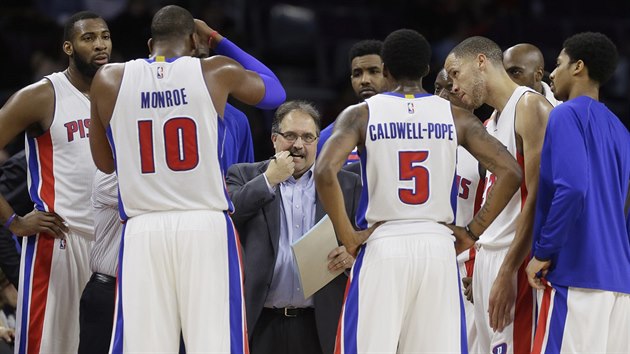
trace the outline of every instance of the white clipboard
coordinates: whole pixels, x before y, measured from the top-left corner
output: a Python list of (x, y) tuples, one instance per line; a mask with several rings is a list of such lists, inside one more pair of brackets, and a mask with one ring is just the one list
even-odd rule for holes
[(326, 214), (319, 222), (315, 225), (301, 238), (292, 244), (293, 255), (297, 265), (300, 279), (305, 299), (308, 298), (343, 272), (343, 269), (331, 272), (328, 268), (328, 254), (335, 248), (339, 246), (336, 237), (331, 220)]

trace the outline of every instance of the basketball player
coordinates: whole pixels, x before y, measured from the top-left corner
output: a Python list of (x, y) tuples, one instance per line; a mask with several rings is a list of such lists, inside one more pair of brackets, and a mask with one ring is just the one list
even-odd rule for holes
[(542, 151), (539, 194), (537, 202), (533, 252), (534, 256), (527, 267), (527, 274), (531, 285), (544, 293), (539, 315), (533, 353), (581, 352), (586, 353), (627, 353), (630, 346), (630, 240), (628, 225), (630, 218), (628, 211), (630, 171), (630, 134), (612, 111), (599, 101), (599, 88), (614, 74), (618, 56), (616, 46), (602, 33), (584, 32), (570, 37), (564, 43), (551, 76), (551, 87), (557, 99), (565, 101), (551, 112)]
[(2, 220), (15, 235), (34, 235), (23, 240), (17, 320), (16, 353), (76, 353), (79, 339), (79, 297), (90, 275), (88, 258), (93, 239), (93, 222), (90, 203), (92, 177), (96, 169), (89, 153), (88, 136), (90, 125), (90, 83), (98, 68), (108, 62), (111, 49), (110, 31), (104, 20), (92, 12), (80, 12), (70, 17), (65, 26), (63, 51), (69, 58), (68, 68), (62, 72), (55, 73), (15, 93), (0, 111), (0, 147), (4, 147), (13, 137), (26, 130), (26, 153), (28, 161), (28, 176), (29, 192), (37, 210), (22, 217), (16, 216), (3, 198), (0, 198), (0, 213)]
[(188, 352), (247, 352), (239, 245), (229, 213), (232, 207), (225, 190), (218, 158), (218, 147), (222, 136), (218, 130), (218, 117), (223, 116), (227, 95), (261, 108), (274, 108), (284, 100), (285, 93), (277, 78), (269, 69), (225, 38), (214, 44), (216, 53), (227, 53), (238, 61), (220, 55), (204, 59), (193, 58), (199, 41), (208, 41), (214, 32), (202, 21), (195, 22), (188, 10), (172, 5), (161, 8), (155, 15), (151, 23), (150, 57), (104, 67), (96, 76), (93, 85), (92, 111), (94, 119), (90, 139), (93, 158), (98, 168), (106, 173), (117, 172), (120, 196), (120, 214), (126, 221), (123, 231), (118, 278), (117, 310), (111, 352), (178, 352), (181, 332)]
[[(316, 185), (319, 195), (340, 239), (351, 254), (358, 254), (354, 265), (340, 322), (336, 347), (336, 353), (451, 352), (466, 351), (466, 333), (463, 321), (455, 252), (467, 249), (475, 242), (468, 234), (482, 232), (507, 203), (520, 184), (521, 176), (517, 163), (500, 143), (488, 135), (477, 118), (468, 111), (451, 105), (448, 101), (427, 93), (422, 87), (422, 77), (426, 75), (430, 59), (430, 46), (423, 36), (413, 30), (399, 30), (390, 34), (384, 42), (382, 54), (385, 69), (395, 82), (396, 90), (376, 95), (343, 111), (337, 121), (337, 126), (315, 166)], [(470, 233), (461, 227), (443, 225), (453, 222), (453, 212), (450, 201), (455, 173), (456, 149), (458, 144), (462, 145), (500, 177), (486, 204), (474, 219)], [(348, 154), (355, 146), (359, 147), (364, 182), (361, 209), (366, 211), (367, 230), (355, 231), (345, 212), (342, 193), (336, 176)], [(457, 247), (452, 247), (456, 237)]]
[[(455, 215), (455, 225), (463, 227), (469, 224), (481, 206), (483, 190), (483, 178), (485, 171), (471, 154), (461, 146), (457, 146), (456, 180), (457, 194), (457, 207)], [(463, 287), (463, 293), (469, 301), (464, 301), (465, 314), (468, 342), (468, 352), (477, 353), (477, 342), (476, 327), (474, 321), (474, 312), (472, 286), (472, 278), (476, 251), (473, 246), (457, 255), (457, 261), (459, 269), (459, 274)], [(472, 107), (468, 107), (461, 102), (458, 97), (452, 93), (452, 82), (444, 68), (437, 75), (434, 84), (436, 95), (449, 101), (454, 105), (472, 111)]]
[(503, 56), (503, 64), (506, 71), (512, 80), (519, 85), (529, 87), (546, 97), (549, 102), (555, 107), (561, 102), (556, 99), (548, 84), (543, 81), (544, 73), (544, 60), (543, 55), (539, 48), (529, 43), (522, 43), (511, 47), (504, 51)]
[[(531, 240), (541, 147), (548, 116), (552, 107), (545, 98), (527, 87), (519, 86), (511, 80), (503, 66), (501, 50), (495, 42), (483, 37), (471, 37), (458, 44), (449, 54), (445, 62), (445, 68), (453, 80), (453, 92), (458, 95), (464, 104), (475, 107), (485, 103), (496, 109), (487, 123), (487, 131), (499, 140), (518, 161), (524, 172), (524, 183), (515, 195), (509, 195), (510, 202), (488, 229), (483, 234), (474, 232), (474, 236), (479, 237), (473, 277), (473, 291), (475, 299), (475, 319), (478, 335), (479, 351), (483, 353), (523, 353), (531, 351), (534, 294), (528, 285), (524, 270), (525, 262), (531, 248)], [(494, 190), (496, 175), (491, 171), (486, 175), (485, 198)]]
[[(382, 41), (378, 40), (363, 40), (354, 44), (351, 48), (349, 52), (351, 78), (351, 83), (354, 93), (360, 100), (364, 100), (374, 95), (388, 90), (390, 83), (388, 78), (383, 75), (383, 63), (380, 55), (382, 48)], [(320, 132), (317, 147), (318, 156), (323, 146), (332, 134), (334, 127), (335, 121)], [(358, 156), (355, 149), (348, 157), (346, 164), (358, 162)]]

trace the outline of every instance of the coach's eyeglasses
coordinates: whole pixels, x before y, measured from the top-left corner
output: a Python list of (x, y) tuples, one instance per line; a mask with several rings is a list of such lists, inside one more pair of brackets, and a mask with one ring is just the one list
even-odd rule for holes
[(292, 143), (296, 142), (298, 138), (301, 138), (304, 144), (311, 144), (316, 141), (319, 136), (314, 135), (309, 133), (307, 133), (303, 135), (298, 135), (297, 133), (291, 132), (287, 132), (283, 133), (281, 132), (277, 132), (275, 133), (281, 136), (287, 141), (291, 143)]

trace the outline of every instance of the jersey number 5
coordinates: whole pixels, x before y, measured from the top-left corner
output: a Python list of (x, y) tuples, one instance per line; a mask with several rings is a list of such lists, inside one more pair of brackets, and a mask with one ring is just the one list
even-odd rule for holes
[[(197, 129), (195, 121), (186, 117), (169, 118), (164, 124), (163, 135), (166, 165), (173, 171), (185, 171), (190, 170), (196, 167), (199, 161), (197, 134)], [(152, 120), (139, 120), (138, 125), (140, 148), (141, 171), (145, 174), (150, 173), (155, 173), (154, 133)]]
[(413, 188), (399, 188), (398, 191), (399, 199), (406, 204), (416, 205), (425, 203), (428, 199), (429, 195), (429, 170), (419, 164), (428, 158), (429, 152), (427, 151), (399, 151), (399, 180), (404, 181), (412, 180), (414, 184)]

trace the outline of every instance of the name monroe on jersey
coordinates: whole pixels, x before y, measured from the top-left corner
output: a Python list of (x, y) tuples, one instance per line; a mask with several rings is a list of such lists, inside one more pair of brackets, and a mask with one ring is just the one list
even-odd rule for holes
[(384, 123), (368, 124), (368, 130), (369, 138), (373, 141), (384, 139), (444, 139), (453, 140), (454, 136), (454, 128), (453, 124), (439, 123), (405, 122), (388, 122)]
[(176, 106), (187, 105), (188, 103), (187, 96), (185, 88), (178, 88), (178, 89), (163, 91), (144, 91), (140, 93), (141, 97), (141, 109), (160, 108), (164, 108)]

